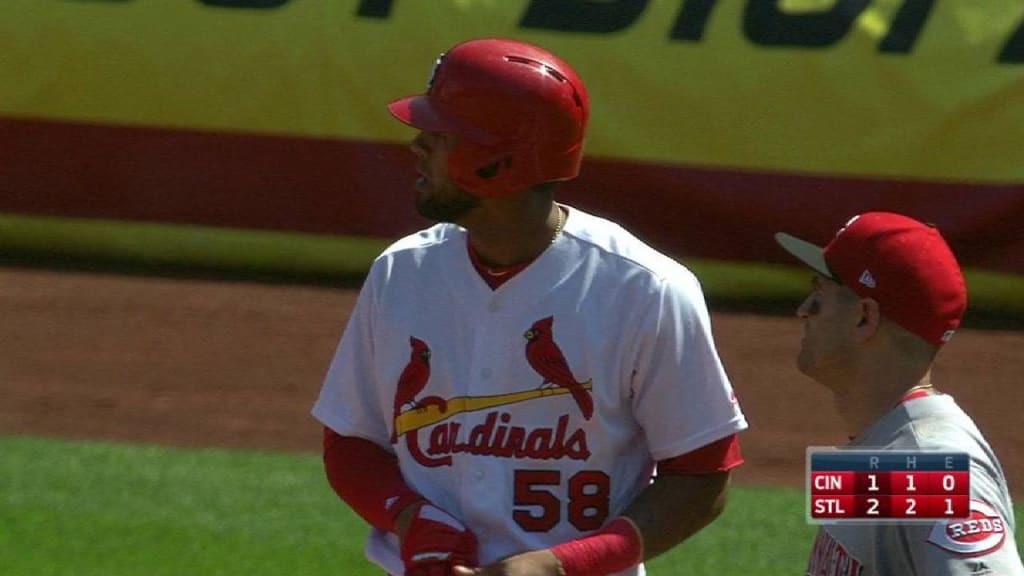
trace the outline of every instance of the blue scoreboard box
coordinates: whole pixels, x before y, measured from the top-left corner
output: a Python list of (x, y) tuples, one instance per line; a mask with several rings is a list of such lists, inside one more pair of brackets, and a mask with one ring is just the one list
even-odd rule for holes
[(828, 523), (852, 521), (904, 521), (961, 518), (969, 517), (970, 472), (968, 454), (960, 452), (910, 451), (822, 448), (812, 447), (807, 449), (807, 516), (810, 523)]

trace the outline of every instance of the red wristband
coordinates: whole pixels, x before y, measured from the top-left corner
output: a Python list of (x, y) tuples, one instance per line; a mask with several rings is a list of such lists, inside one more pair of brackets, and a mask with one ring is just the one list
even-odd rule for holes
[(643, 545), (642, 538), (636, 525), (628, 518), (621, 516), (614, 519), (599, 531), (593, 535), (556, 545), (551, 550), (560, 562), (565, 576), (588, 576), (618, 572), (639, 564), (643, 559)]

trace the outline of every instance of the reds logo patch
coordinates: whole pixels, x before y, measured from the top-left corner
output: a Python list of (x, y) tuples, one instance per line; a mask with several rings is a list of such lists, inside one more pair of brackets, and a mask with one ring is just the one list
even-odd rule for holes
[(961, 556), (974, 556), (994, 551), (1004, 544), (1006, 533), (1005, 522), (993, 507), (982, 501), (972, 499), (970, 503), (970, 514), (968, 518), (944, 520), (935, 524), (928, 538), (929, 542), (945, 550)]

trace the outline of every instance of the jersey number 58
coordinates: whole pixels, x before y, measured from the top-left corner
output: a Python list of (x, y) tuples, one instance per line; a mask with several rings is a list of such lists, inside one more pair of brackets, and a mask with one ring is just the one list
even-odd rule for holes
[(580, 471), (568, 479), (567, 486), (562, 486), (562, 472), (557, 470), (516, 470), (514, 478), (515, 489), (513, 518), (522, 529), (529, 532), (546, 532), (552, 529), (563, 519), (561, 492), (567, 495), (566, 515), (570, 523), (577, 529), (584, 532), (596, 530), (602, 526), (609, 513), (610, 477), (602, 471)]

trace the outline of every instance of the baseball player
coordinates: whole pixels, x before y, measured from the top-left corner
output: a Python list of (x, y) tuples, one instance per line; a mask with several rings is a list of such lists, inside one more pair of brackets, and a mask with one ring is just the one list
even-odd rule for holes
[(717, 353), (701, 288), (692, 273), (615, 224), (553, 200), (554, 183), (576, 177), (580, 167), (590, 103), (583, 82), (568, 64), (544, 49), (518, 41), (488, 38), (459, 43), (437, 60), (426, 93), (391, 102), (390, 113), (420, 131), (411, 144), (420, 177), (415, 185), (417, 211), (439, 224), (395, 242), (373, 263), (312, 412), (325, 425), (324, 457), (328, 480), (340, 497), (373, 527), (365, 549), (368, 558), (393, 575), (641, 575), (643, 560), (665, 552), (712, 521), (723, 509), (730, 470), (742, 462), (736, 435), (747, 426)]
[(1015, 542), (1015, 519), (1006, 481), (996, 456), (976, 426), (949, 395), (936, 391), (929, 375), (935, 355), (957, 330), (966, 307), (966, 286), (955, 257), (936, 229), (896, 213), (872, 212), (852, 218), (823, 249), (781, 232), (775, 238), (785, 249), (814, 269), (813, 290), (796, 312), (805, 327), (797, 364), (801, 371), (831, 390), (849, 435), (851, 448), (904, 450), (915, 449), (965, 452), (970, 455), (970, 517), (928, 523), (825, 525), (817, 532), (806, 575), (1024, 575)]

